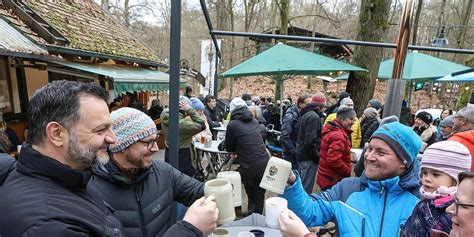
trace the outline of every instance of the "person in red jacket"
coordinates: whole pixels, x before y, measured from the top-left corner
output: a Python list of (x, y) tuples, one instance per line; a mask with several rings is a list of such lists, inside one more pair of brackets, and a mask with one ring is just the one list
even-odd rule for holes
[(352, 131), (350, 130), (356, 119), (356, 112), (351, 107), (341, 106), (338, 110), (335, 120), (328, 123), (323, 127), (322, 134), (322, 139), (320, 149), (320, 161), (317, 176), (317, 183), (321, 189), (323, 191), (330, 188), (345, 177), (349, 177), (351, 174), (350, 151), (351, 147), (350, 135)]

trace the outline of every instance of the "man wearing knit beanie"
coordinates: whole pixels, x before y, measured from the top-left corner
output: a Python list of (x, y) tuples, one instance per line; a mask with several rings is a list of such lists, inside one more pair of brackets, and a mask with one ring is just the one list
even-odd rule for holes
[[(356, 116), (355, 119), (351, 128), (349, 129), (352, 131), (351, 136), (351, 144), (352, 148), (359, 148), (361, 145), (362, 137), (361, 124), (358, 118)], [(338, 111), (345, 106), (352, 108), (354, 107), (354, 105), (353, 100), (349, 97), (348, 97), (341, 100), (340, 105), (337, 110)], [(328, 115), (324, 123), (325, 125), (329, 122), (334, 120), (337, 116), (337, 112)]]
[(440, 122), (440, 133), (441, 137), (439, 138), (443, 141), (446, 140), (451, 136), (453, 132), (454, 122), (454, 116), (456, 115), (450, 115), (448, 116)]
[[(366, 170), (361, 177), (355, 177), (345, 178), (330, 189), (322, 192), (318, 197), (311, 197), (303, 191), (300, 177), (292, 173), (288, 179), (288, 185), (282, 197), (288, 200), (288, 208), (301, 218), (306, 226), (319, 226), (335, 219), (339, 229), (343, 233), (351, 233), (358, 236), (395, 236), (399, 233), (399, 229), (410, 215), (419, 200), (417, 196), (420, 186), (417, 167), (418, 165), (416, 157), (421, 147), (421, 141), (411, 128), (394, 121), (384, 125), (375, 132), (370, 141), (365, 157)], [(330, 164), (334, 167), (341, 167), (332, 159)], [(377, 226), (377, 228), (362, 228), (362, 226)], [(330, 153), (341, 153), (330, 148)], [(323, 133), (323, 141), (328, 138)], [(321, 155), (324, 150), (321, 145)], [(320, 159), (320, 169), (323, 163)], [(321, 168), (318, 173), (319, 180)]]
[(352, 168), (351, 166), (350, 155), (351, 144), (349, 136), (352, 131), (350, 130), (355, 120), (356, 116), (354, 109), (345, 105), (341, 105), (338, 110), (336, 119), (328, 123), (323, 127), (322, 134), (322, 139), (320, 149), (320, 156), (319, 165), (316, 182), (320, 187), (323, 190), (329, 189), (339, 181), (346, 177), (350, 177)]
[(379, 100), (375, 99), (370, 99), (372, 100), (369, 100), (367, 107), (370, 108), (375, 108), (373, 109), (378, 110), (382, 107), (382, 103)]
[[(159, 235), (172, 236), (195, 236), (200, 232), (209, 234), (213, 229), (205, 226), (215, 224), (217, 215), (216, 204), (204, 202), (203, 193), (203, 183), (183, 174), (168, 164), (158, 160), (153, 160), (152, 157), (159, 149), (156, 142), (159, 137), (156, 133), (156, 126), (149, 116), (138, 110), (125, 107), (111, 113), (112, 121), (112, 128), (117, 138), (115, 144), (110, 145), (109, 150), (110, 161), (106, 164), (94, 168), (93, 177), (89, 184), (90, 187), (98, 191), (102, 199), (111, 205), (117, 212), (117, 216), (122, 223), (128, 223), (124, 231), (125, 236), (138, 236), (143, 234), (140, 230), (146, 230), (147, 234), (153, 236)], [(183, 220), (172, 226), (174, 222), (169, 219), (170, 213), (174, 212), (174, 200), (188, 206), (192, 205)], [(149, 213), (156, 213), (152, 215), (142, 214), (149, 206)], [(136, 216), (130, 220), (130, 216)]]
[(312, 96), (312, 102), (306, 105), (300, 112), (300, 118), (298, 122), (298, 135), (296, 143), (295, 154), (296, 159), (298, 162), (298, 168), (302, 178), (303, 187), (307, 193), (312, 193), (313, 188), (320, 158), (319, 154), (322, 135), (321, 136), (322, 128), (322, 122), (325, 116), (322, 110), (326, 103), (326, 99), (323, 93), (319, 92)]

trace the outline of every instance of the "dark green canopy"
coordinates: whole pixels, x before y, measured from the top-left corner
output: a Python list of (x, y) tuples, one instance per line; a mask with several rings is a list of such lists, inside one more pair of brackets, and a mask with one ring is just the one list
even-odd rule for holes
[(221, 74), (221, 77), (240, 77), (262, 75), (276, 76), (274, 75), (287, 76), (283, 79), (288, 79), (292, 75), (318, 75), (325, 74), (329, 72), (340, 71), (368, 71), (362, 68), (327, 57), (304, 50), (286, 45), (282, 43), (278, 43), (278, 44), (236, 66)]

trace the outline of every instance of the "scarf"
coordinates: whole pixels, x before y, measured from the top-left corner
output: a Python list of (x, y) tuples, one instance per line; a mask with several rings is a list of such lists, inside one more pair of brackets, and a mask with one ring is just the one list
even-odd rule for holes
[(424, 190), (423, 186), (421, 186), (420, 189), (420, 194), (423, 199), (429, 199), (431, 200), (449, 196), (454, 196), (457, 190), (457, 188), (456, 186), (450, 187), (443, 186), (439, 187), (436, 191), (432, 192), (428, 192)]

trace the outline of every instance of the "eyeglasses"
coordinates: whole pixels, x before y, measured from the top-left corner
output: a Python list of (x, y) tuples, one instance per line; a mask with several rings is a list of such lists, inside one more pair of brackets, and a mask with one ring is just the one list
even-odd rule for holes
[(456, 217), (458, 214), (459, 206), (464, 207), (462, 208), (474, 207), (474, 205), (473, 204), (469, 204), (459, 203), (459, 202), (457, 198), (455, 198), (454, 203), (455, 213)]
[(137, 141), (145, 144), (146, 144), (147, 149), (151, 151), (151, 150), (154, 146), (156, 142), (157, 143), (160, 137), (158, 134), (155, 139), (150, 141), (143, 141), (141, 140)]

